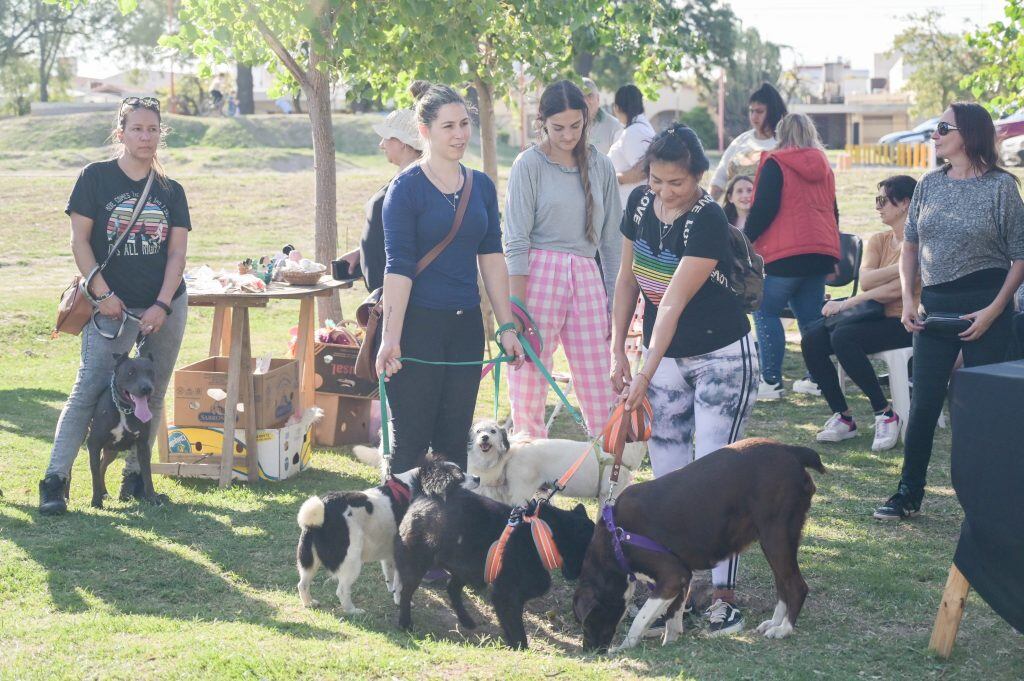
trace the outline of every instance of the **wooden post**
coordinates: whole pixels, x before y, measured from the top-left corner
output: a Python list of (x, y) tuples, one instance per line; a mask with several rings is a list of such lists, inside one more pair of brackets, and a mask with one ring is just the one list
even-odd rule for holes
[(249, 310), (246, 306), (239, 310), (239, 314), (243, 317), (243, 326), (242, 353), (241, 359), (242, 367), (240, 396), (243, 407), (242, 417), (244, 426), (246, 449), (247, 477), (249, 484), (259, 481), (257, 431), (255, 425), (256, 421), (254, 407), (254, 381), (251, 366), (251, 345), (249, 315)]
[(954, 563), (950, 569), (947, 581), (935, 621), (929, 644), (929, 649), (935, 651), (941, 658), (948, 658), (951, 653), (960, 624), (965, 606), (970, 584)]
[(225, 406), (225, 416), (219, 476), (219, 487), (226, 487), (231, 484), (234, 459), (235, 436), (237, 411), (240, 393), (242, 370), (252, 375), (249, 363), (242, 367), (243, 343), (243, 336), (247, 314), (243, 308), (232, 315), (227, 383), (227, 396)]
[(300, 308), (296, 357), (299, 364), (299, 409), (301, 413), (306, 409), (314, 406), (315, 399), (314, 372), (314, 335), (315, 331), (314, 304), (312, 297), (306, 296), (301, 299)]

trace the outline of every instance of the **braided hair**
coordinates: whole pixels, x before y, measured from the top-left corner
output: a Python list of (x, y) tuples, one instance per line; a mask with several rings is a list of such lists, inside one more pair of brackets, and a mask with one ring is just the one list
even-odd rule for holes
[(550, 117), (571, 109), (580, 111), (582, 118), (581, 136), (572, 152), (578, 168), (585, 198), (585, 213), (586, 237), (590, 243), (597, 243), (598, 238), (594, 221), (594, 203), (589, 175), (589, 146), (588, 141), (589, 113), (585, 98), (581, 90), (571, 81), (563, 80), (545, 87), (539, 101), (537, 118), (542, 124)]

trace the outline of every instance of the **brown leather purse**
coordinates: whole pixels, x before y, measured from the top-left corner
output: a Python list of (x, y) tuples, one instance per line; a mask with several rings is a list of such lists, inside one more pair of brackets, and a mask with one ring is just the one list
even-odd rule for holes
[(155, 173), (151, 170), (146, 183), (124, 232), (118, 237), (106, 258), (92, 269), (88, 276), (75, 275), (62, 294), (58, 304), (56, 324), (51, 332), (51, 339), (56, 338), (61, 332), (78, 336), (94, 314), (96, 303), (88, 289), (93, 278), (105, 268), (110, 259), (130, 233), (148, 199)]
[[(381, 322), (383, 315), (383, 288), (378, 288), (357, 308), (356, 317), (358, 322), (365, 330), (363, 342), (359, 349), (354, 368), (356, 376), (364, 380), (376, 382), (379, 378), (376, 369), (376, 358), (381, 342)], [(454, 239), (461, 226), (468, 205), (473, 183), (473, 170), (468, 170), (465, 177), (464, 184), (451, 229), (445, 237), (417, 262), (413, 279), (427, 268)]]

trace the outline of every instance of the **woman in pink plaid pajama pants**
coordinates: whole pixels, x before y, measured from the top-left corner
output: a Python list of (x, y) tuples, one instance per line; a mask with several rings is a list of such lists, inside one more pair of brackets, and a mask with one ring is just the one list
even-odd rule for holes
[[(601, 430), (615, 397), (607, 381), (610, 369), (608, 301), (613, 290), (621, 251), (621, 237), (618, 232), (622, 211), (614, 169), (609, 159), (587, 144), (588, 109), (582, 91), (568, 80), (549, 85), (541, 96), (537, 119), (542, 127), (542, 142), (521, 153), (511, 169), (506, 200), (504, 239), (512, 293), (525, 301), (545, 343), (540, 359), (549, 369), (556, 346), (563, 345), (576, 391), (588, 429), (593, 434)], [(535, 366), (529, 364), (510, 372), (510, 393), (514, 431), (546, 438), (544, 414), (548, 384)]]

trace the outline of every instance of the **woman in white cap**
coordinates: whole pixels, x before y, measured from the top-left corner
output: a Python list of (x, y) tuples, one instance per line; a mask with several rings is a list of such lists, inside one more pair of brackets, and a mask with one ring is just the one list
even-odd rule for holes
[[(353, 273), (360, 267), (368, 292), (382, 287), (386, 262), (382, 213), (385, 196), (391, 183), (390, 178), (365, 204), (366, 222), (359, 247), (343, 255), (341, 259), (349, 262), (349, 272)], [(373, 125), (373, 130), (382, 138), (378, 145), (390, 163), (398, 167), (397, 174), (422, 157), (424, 143), (418, 132), (414, 111), (410, 109), (399, 109), (388, 114), (384, 121)], [(410, 92), (416, 100), (429, 88), (429, 82), (415, 81), (410, 87)]]

